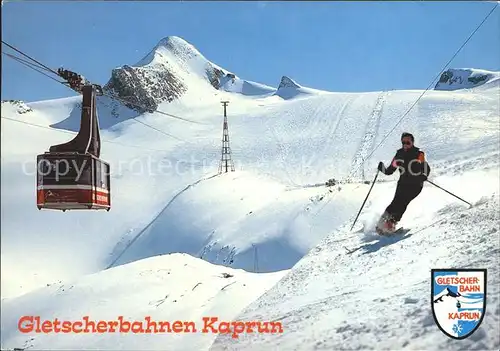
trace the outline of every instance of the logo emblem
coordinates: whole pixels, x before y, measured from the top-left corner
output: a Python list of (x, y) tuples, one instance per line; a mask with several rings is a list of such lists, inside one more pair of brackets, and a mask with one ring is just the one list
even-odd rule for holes
[(472, 335), (479, 327), (483, 321), (486, 308), (487, 284), (487, 269), (431, 269), (431, 301), (433, 316), (436, 323), (440, 330), (449, 337), (455, 339), (464, 339)]

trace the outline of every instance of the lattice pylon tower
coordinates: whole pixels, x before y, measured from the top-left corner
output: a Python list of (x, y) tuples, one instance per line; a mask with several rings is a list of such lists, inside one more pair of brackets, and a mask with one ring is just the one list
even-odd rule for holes
[(227, 118), (227, 113), (226, 109), (229, 102), (227, 100), (222, 102), (224, 109), (223, 135), (222, 138), (222, 153), (218, 173), (220, 174), (224, 172), (227, 173), (229, 169), (233, 172), (235, 171), (235, 167), (231, 155), (231, 151), (229, 139), (228, 123)]

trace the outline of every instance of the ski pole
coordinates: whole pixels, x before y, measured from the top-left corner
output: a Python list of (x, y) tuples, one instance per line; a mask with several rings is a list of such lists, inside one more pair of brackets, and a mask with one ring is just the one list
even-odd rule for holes
[(354, 221), (350, 230), (352, 231), (353, 228), (356, 223), (357, 220), (366, 202), (378, 176), (379, 172), (379, 170), (377, 170), (377, 172), (371, 186), (369, 191), (358, 213), (355, 220)]
[(473, 205), (461, 198), (445, 189), (441, 187), (429, 180), (425, 180), (429, 183), (444, 191), (453, 196), (468, 204), (471, 207), (473, 207)]

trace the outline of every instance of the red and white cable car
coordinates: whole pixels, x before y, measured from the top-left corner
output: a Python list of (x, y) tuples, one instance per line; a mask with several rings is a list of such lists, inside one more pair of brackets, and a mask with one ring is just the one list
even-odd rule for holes
[(100, 159), (100, 137), (96, 106), (96, 96), (98, 89), (101, 93), (100, 87), (90, 84), (77, 87), (83, 96), (80, 130), (74, 139), (66, 143), (50, 146), (49, 151), (37, 156), (37, 209), (73, 210), (82, 209), (104, 209), (109, 211), (111, 207), (110, 178), (110, 168), (109, 164)]

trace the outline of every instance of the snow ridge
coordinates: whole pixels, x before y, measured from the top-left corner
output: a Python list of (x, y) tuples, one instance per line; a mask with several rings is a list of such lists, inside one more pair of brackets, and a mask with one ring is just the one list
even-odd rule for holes
[[(2, 350), (17, 348), (55, 350), (79, 349), (83, 345), (88, 349), (165, 350), (166, 342), (169, 350), (207, 350), (217, 334), (202, 333), (203, 318), (216, 317), (220, 320), (231, 321), (239, 311), (282, 277), (285, 272), (279, 272), (268, 274), (256, 274), (214, 265), (185, 254), (172, 254), (146, 259), (73, 280), (55, 282), (18, 298), (2, 301)], [(146, 317), (150, 317), (157, 325), (152, 327), (149, 334), (138, 334), (117, 332), (70, 334), (58, 333), (36, 334), (32, 333), (24, 334), (6, 327), (18, 322), (20, 312), (26, 316), (39, 316), (44, 319), (74, 321), (81, 321), (85, 315), (92, 321), (118, 321), (120, 315), (127, 322), (144, 322), (142, 329), (147, 330)], [(197, 332), (174, 333), (170, 331), (158, 332), (159, 321), (182, 321), (193, 322)], [(52, 315), (46, 314), (48, 309)]]
[(1, 103), (3, 109), (11, 107), (15, 108), (16, 112), (19, 114), (23, 114), (34, 111), (32, 109), (32, 108), (27, 105), (24, 101), (18, 100), (3, 100)]

